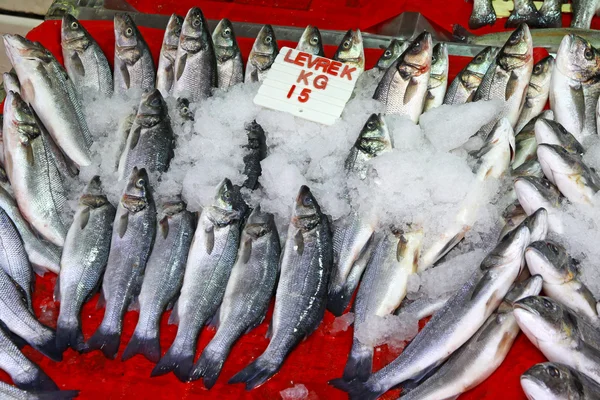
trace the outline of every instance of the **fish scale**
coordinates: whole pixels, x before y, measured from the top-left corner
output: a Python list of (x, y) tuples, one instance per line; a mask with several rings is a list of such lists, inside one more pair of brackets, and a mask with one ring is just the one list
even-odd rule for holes
[(174, 67), (178, 44), (181, 31), (181, 27), (183, 23), (183, 18), (175, 14), (172, 14), (167, 24), (160, 52), (156, 77), (156, 87), (161, 93), (166, 98), (171, 92), (174, 80)]
[(12, 221), (7, 214), (0, 208), (0, 266), (23, 290), (26, 294), (28, 306), (32, 309), (32, 293), (33, 273), (22, 241)]

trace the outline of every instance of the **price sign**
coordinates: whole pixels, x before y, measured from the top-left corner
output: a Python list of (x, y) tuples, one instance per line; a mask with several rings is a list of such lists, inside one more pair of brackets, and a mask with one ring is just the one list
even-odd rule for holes
[(362, 71), (355, 66), (286, 47), (283, 47), (274, 62), (254, 99), (255, 104), (272, 109), (286, 112), (305, 119), (331, 126), (341, 114), (354, 89), (357, 79)]

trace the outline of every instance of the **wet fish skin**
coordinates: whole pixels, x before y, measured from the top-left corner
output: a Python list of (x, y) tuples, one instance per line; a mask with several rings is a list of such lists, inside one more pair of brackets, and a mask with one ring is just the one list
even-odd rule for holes
[(254, 191), (259, 185), (259, 179), (262, 172), (261, 161), (267, 157), (266, 134), (261, 126), (255, 120), (245, 126), (245, 130), (248, 137), (248, 144), (244, 147), (248, 150), (246, 154), (243, 158), (244, 162), (244, 175), (247, 177), (242, 186)]
[(89, 148), (93, 142), (83, 112), (83, 108), (72, 81), (68, 78), (67, 73), (50, 52), (38, 43), (30, 41), (20, 36), (5, 34), (3, 37), (8, 56), (16, 70), (21, 86), (21, 96), (35, 111), (44, 126), (65, 155), (79, 166), (88, 166), (91, 162), (91, 154)]
[(448, 77), (449, 63), (447, 47), (445, 43), (437, 43), (433, 49), (432, 62), (428, 86), (423, 112), (425, 112), (442, 104), (444, 99), (448, 84)]
[(540, 19), (537, 26), (541, 28), (562, 28), (562, 0), (544, 0), (542, 6), (539, 10), (540, 15)]
[(271, 25), (264, 25), (259, 32), (248, 57), (245, 73), (245, 82), (259, 82), (263, 80), (274, 62), (279, 52), (275, 34)]
[(234, 33), (233, 26), (228, 19), (222, 19), (213, 32), (212, 37), (216, 59), (218, 87), (226, 89), (244, 81), (244, 67), (241, 53)]
[(0, 209), (0, 266), (15, 282), (25, 294), (28, 307), (32, 310), (33, 272), (21, 238), (15, 226), (9, 216), (4, 210)]
[(509, 16), (505, 24), (505, 27), (517, 27), (520, 23), (525, 23), (533, 27), (538, 26), (540, 23), (541, 15), (533, 3), (533, 0), (514, 0), (514, 7)]
[(520, 379), (521, 386), (528, 398), (535, 399), (574, 400), (596, 399), (600, 398), (600, 386), (586, 375), (574, 369), (563, 364), (548, 362), (537, 364), (524, 372)]
[(15, 92), (20, 94), (20, 83), (16, 74), (16, 73), (9, 72), (5, 72), (4, 74), (3, 72), (3, 85), (5, 93), (6, 94), (11, 91)]
[(406, 50), (410, 44), (410, 41), (407, 40), (403, 42), (397, 39), (391, 39), (390, 43), (381, 56), (378, 60), (376, 66), (380, 71), (384, 71), (388, 69), (402, 54)]
[(94, 39), (75, 17), (69, 14), (64, 14), (61, 27), (61, 46), (66, 70), (69, 77), (80, 95), (84, 93), (84, 88), (95, 90), (105, 96), (110, 96), (113, 92), (113, 80), (112, 73), (107, 59), (100, 47)]
[(476, 55), (459, 73), (449, 85), (445, 95), (443, 104), (448, 104), (453, 105), (466, 103), (471, 101), (474, 94), (489, 67), (495, 59), (499, 49), (495, 47), (488, 46)]
[(78, 396), (79, 391), (71, 391), (67, 390), (63, 391), (36, 391), (36, 392), (21, 390), (4, 382), (0, 382), (0, 395), (3, 399), (12, 400), (50, 400), (48, 399), (57, 400), (69, 400)]
[(135, 121), (138, 111), (139, 105), (136, 105), (131, 108), (129, 113), (123, 116), (118, 125), (116, 139), (118, 142), (116, 153), (115, 151), (116, 159), (114, 170), (118, 171), (120, 161), (124, 151), (130, 132), (133, 130)]
[(139, 293), (143, 278), (147, 260), (154, 241), (156, 225), (156, 210), (147, 173), (145, 169), (134, 168), (130, 175), (129, 180), (118, 205), (113, 226), (111, 242), (108, 260), (102, 284), (102, 296), (106, 303), (104, 317), (98, 329), (88, 341), (86, 351), (101, 350), (107, 358), (114, 359), (118, 351), (122, 330), (123, 317), (132, 301)]
[(308, 187), (301, 186), (288, 230), (287, 238), (282, 255), (280, 276), (277, 288), (272, 324), (272, 337), (267, 349), (249, 365), (230, 379), (228, 383), (245, 383), (248, 390), (261, 385), (278, 371), (287, 356), (300, 341), (311, 334), (319, 325), (324, 315), (328, 284), (333, 258), (331, 233), (327, 216), (322, 213), (319, 205)]
[(554, 66), (554, 58), (551, 56), (547, 56), (534, 65), (528, 88), (525, 97), (525, 102), (514, 131), (519, 132), (531, 119), (539, 115), (543, 111), (549, 96), (551, 74)]
[(492, 4), (492, 0), (474, 0), (473, 5), (473, 10), (469, 20), (469, 27), (472, 29), (478, 29), (486, 25), (494, 25), (496, 18), (496, 14)]
[(540, 164), (538, 160), (531, 160), (527, 162), (516, 168), (511, 171), (511, 176), (516, 178), (522, 176), (532, 176), (540, 178), (544, 177), (543, 171)]
[(365, 67), (365, 59), (362, 35), (359, 29), (355, 31), (349, 29), (344, 36), (334, 55), (333, 60), (339, 61), (350, 65), (357, 68), (360, 71), (364, 71)]
[(571, 22), (571, 27), (574, 28), (590, 29), (591, 23), (596, 11), (598, 4), (598, 0), (573, 0), (572, 4), (573, 12), (573, 18)]
[(515, 154), (514, 159), (511, 164), (512, 169), (515, 170), (525, 163), (537, 159), (536, 149), (537, 151), (537, 141), (535, 137), (535, 124), (539, 119), (546, 118), (552, 115), (552, 111), (548, 110), (543, 112), (538, 116), (531, 119), (518, 133), (515, 137)]
[(203, 326), (216, 312), (223, 298), (231, 271), (235, 261), (240, 238), (241, 226), (246, 213), (247, 207), (241, 198), (238, 187), (234, 187), (229, 179), (224, 179), (217, 188), (213, 203), (202, 210), (189, 253), (180, 295), (173, 312), (179, 322), (177, 334), (171, 346), (152, 371), (152, 376), (158, 376), (173, 371), (181, 381), (187, 381), (192, 368), (196, 351), (197, 338)]
[(191, 374), (191, 380), (203, 377), (204, 386), (209, 389), (214, 385), (234, 343), (246, 332), (261, 323), (264, 318), (274, 291), (278, 272), (279, 258), (281, 249), (278, 235), (273, 215), (262, 212), (258, 206), (251, 213), (242, 233), (240, 246), (236, 263), (232, 270), (219, 313), (219, 326), (215, 336), (203, 351)]
[(527, 226), (530, 232), (530, 239), (532, 242), (546, 239), (549, 227), (548, 214), (547, 210), (541, 207), (528, 217), (520, 205), (518, 206), (525, 217), (515, 226), (508, 228), (505, 227), (501, 233), (499, 241), (501, 241), (511, 232), (521, 226)]
[(67, 234), (61, 260), (61, 271), (56, 284), (58, 288), (55, 294), (55, 300), (60, 301), (60, 309), (57, 324), (56, 341), (58, 350), (62, 352), (69, 347), (79, 351), (85, 350), (85, 345), (81, 325), (81, 311), (84, 303), (94, 295), (98, 288), (108, 260), (111, 241), (111, 232), (116, 210), (103, 193), (100, 178), (96, 175), (89, 183), (79, 200), (77, 211)]
[(310, 25), (308, 25), (305, 29), (296, 47), (296, 51), (297, 50), (319, 56), (324, 57), (323, 43), (320, 32), (318, 28)]
[(167, 24), (159, 56), (156, 77), (156, 87), (165, 98), (169, 96), (171, 92), (175, 78), (174, 68), (178, 44), (183, 22), (183, 18), (176, 14), (172, 14)]
[(123, 362), (137, 354), (141, 354), (149, 360), (155, 363), (160, 359), (159, 325), (161, 317), (169, 303), (174, 303), (182, 286), (186, 262), (194, 233), (196, 219), (194, 214), (187, 210), (187, 205), (179, 198), (166, 201), (161, 211), (162, 217), (157, 224), (157, 233), (154, 245), (147, 263), (144, 279), (139, 296), (140, 311), (137, 326), (122, 356)]
[(554, 121), (545, 119), (541, 119), (535, 123), (535, 136), (538, 143), (544, 143), (548, 144), (559, 145), (569, 152), (579, 155), (583, 155), (585, 149), (574, 136), (567, 131), (562, 125)]
[(545, 209), (548, 214), (548, 218), (549, 230), (559, 234), (563, 232), (563, 227), (560, 208), (561, 202), (561, 195), (557, 188), (550, 182), (547, 179), (530, 176), (521, 176), (514, 179), (514, 189), (520, 204), (528, 215), (531, 215), (541, 208)]

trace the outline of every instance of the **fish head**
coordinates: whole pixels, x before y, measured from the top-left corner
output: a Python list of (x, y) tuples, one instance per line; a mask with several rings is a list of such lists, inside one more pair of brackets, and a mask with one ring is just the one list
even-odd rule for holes
[(144, 127), (150, 127), (155, 125), (167, 117), (167, 107), (162, 95), (158, 89), (153, 89), (143, 93), (141, 99), (136, 118), (137, 123)]
[(323, 56), (323, 44), (321, 35), (319, 29), (310, 25), (308, 25), (304, 31), (300, 39), (296, 48), (297, 50), (316, 55)]
[(442, 42), (436, 44), (433, 48), (432, 54), (431, 71), (431, 75), (438, 76), (447, 76), (448, 72), (448, 54), (447, 45)]
[(499, 312), (512, 312), (513, 306), (515, 302), (523, 298), (531, 296), (537, 296), (541, 292), (543, 285), (543, 278), (539, 275), (535, 275), (521, 281), (514, 282), (509, 291), (504, 298), (499, 308)]
[(540, 296), (529, 296), (514, 302), (513, 311), (515, 317), (520, 327), (530, 339), (536, 342), (536, 346), (539, 342), (561, 342), (569, 339), (576, 332), (576, 326), (573, 322), (573, 316), (569, 313), (564, 312), (564, 309), (556, 302), (548, 297)]
[(541, 60), (535, 64), (533, 68), (532, 73), (529, 84), (530, 88), (534, 88), (537, 92), (541, 93), (545, 90), (543, 89), (548, 87), (555, 62), (554, 58), (550, 55)]
[(265, 56), (272, 57), (278, 52), (278, 49), (274, 31), (271, 25), (267, 24), (262, 27), (253, 45), (253, 52), (261, 56)]
[(475, 169), (477, 174), (484, 179), (488, 177), (500, 177), (509, 166), (511, 160), (514, 159), (515, 149), (515, 138), (513, 128), (507, 118), (502, 118), (496, 123), (486, 139), (484, 144), (476, 156), (478, 160)]
[(524, 163), (520, 166), (512, 171), (512, 176), (516, 177), (525, 176), (532, 176), (540, 178), (544, 177), (542, 168), (538, 160), (534, 159), (535, 160), (530, 160)]
[(245, 130), (247, 135), (248, 141), (247, 148), (255, 150), (259, 150), (260, 155), (261, 159), (265, 157), (267, 152), (266, 145), (266, 140), (265, 133), (261, 125), (254, 120), (253, 121), (245, 125)]
[(163, 46), (176, 50), (178, 45), (183, 23), (183, 18), (176, 14), (172, 14), (168, 22), (163, 40)]
[(262, 211), (260, 206), (253, 209), (249, 216), (244, 229), (244, 233), (254, 240), (256, 240), (272, 232), (276, 232), (276, 228), (275, 224), (274, 215), (269, 213), (263, 212)]
[(382, 114), (372, 114), (368, 119), (361, 131), (355, 145), (358, 150), (372, 158), (373, 158), (385, 152), (391, 151), (392, 147), (391, 139), (387, 125)]
[(20, 92), (20, 83), (16, 74), (14, 73), (9, 72), (5, 72), (4, 74), (3, 72), (3, 84), (5, 92), (6, 93), (10, 92), (8, 91)]
[(176, 102), (176, 107), (178, 111), (180, 117), (184, 120), (190, 121), (194, 121), (194, 117), (193, 113), (190, 109), (190, 104), (188, 99), (184, 98), (178, 98)]
[(149, 204), (152, 199), (150, 189), (149, 178), (145, 168), (138, 169), (137, 167), (134, 167), (129, 177), (128, 182), (121, 200), (121, 203), (125, 209), (133, 213), (143, 210)]
[(76, 18), (69, 14), (65, 14), (62, 19), (61, 30), (61, 46), (70, 50), (81, 52), (88, 48), (91, 43), (91, 39), (87, 31), (81, 26), (79, 21)]
[(520, 176), (514, 180), (514, 188), (519, 202), (528, 215), (532, 214), (540, 208), (545, 208), (546, 210), (559, 207), (561, 195), (557, 188), (550, 182), (547, 179), (530, 176)]
[(520, 268), (521, 263), (524, 251), (530, 240), (530, 232), (527, 226), (522, 225), (517, 228), (505, 236), (496, 246), (484, 259), (481, 263), (480, 268), (483, 271), (492, 269), (503, 268), (516, 265)]
[(535, 135), (537, 143), (542, 144), (546, 143), (547, 144), (558, 145), (563, 147), (569, 152), (577, 154), (583, 154), (585, 151), (583, 147), (572, 134), (565, 129), (561, 124), (555, 121), (539, 117), (535, 123)]
[(392, 39), (390, 43), (381, 56), (378, 60), (376, 67), (381, 70), (386, 70), (399, 58), (402, 53), (409, 46), (403, 44), (408, 42), (401, 43), (398, 39)]
[(544, 281), (550, 284), (562, 284), (571, 281), (577, 276), (578, 272), (575, 264), (571, 260), (564, 247), (553, 241), (549, 240), (535, 241), (527, 248), (525, 255), (528, 267), (532, 274), (538, 274), (544, 276)]
[(580, 157), (570, 153), (560, 145), (539, 144), (537, 150), (538, 159), (546, 176), (555, 183), (554, 174), (572, 175), (581, 174), (584, 168)]
[(292, 224), (297, 228), (304, 231), (307, 231), (312, 229), (319, 224), (321, 217), (321, 211), (320, 207), (309, 188), (303, 184), (300, 189), (297, 196), (292, 218)]
[(489, 67), (495, 59), (500, 49), (497, 47), (488, 46), (476, 55), (467, 66), (467, 70), (478, 75), (482, 76), (485, 74)]
[(397, 68), (401, 75), (412, 76), (418, 76), (431, 70), (432, 56), (432, 35), (426, 31), (422, 33), (413, 41), (402, 55), (400, 61), (397, 65)]
[(545, 208), (540, 208), (531, 215), (525, 219), (524, 223), (528, 228), (530, 232), (530, 241), (532, 242), (546, 239), (549, 227), (548, 213)]
[(237, 43), (231, 22), (227, 19), (222, 19), (218, 24), (213, 33), (212, 37), (213, 43), (215, 47), (215, 52), (217, 55), (217, 57), (225, 53), (230, 57), (233, 55), (233, 49), (237, 49)]
[(361, 32), (357, 29), (356, 31), (348, 30), (344, 36), (334, 55), (334, 59), (342, 62), (356, 65), (363, 69), (365, 60), (363, 42)]
[(95, 209), (100, 207), (108, 203), (108, 199), (103, 193), (102, 185), (100, 177), (96, 175), (90, 181), (87, 185), (82, 196), (80, 197), (79, 204), (90, 208)]
[(216, 194), (214, 198), (213, 205), (218, 208), (222, 210), (229, 211), (233, 211), (234, 209), (236, 199), (235, 198), (234, 187), (230, 179), (226, 178), (217, 186)]
[(3, 39), (7, 55), (9, 59), (19, 75), (19, 72), (26, 69), (31, 71), (41, 63), (47, 63), (51, 61), (53, 57), (50, 52), (46, 49), (38, 42), (33, 42), (20, 35), (12, 34), (4, 34)]
[(590, 42), (583, 38), (573, 34), (569, 34), (563, 38), (558, 49), (556, 59), (556, 67), (561, 73), (570, 78), (582, 82), (586, 82), (592, 79), (597, 79), (600, 74), (600, 53)]
[(532, 61), (533, 55), (532, 39), (530, 31), (526, 24), (522, 23), (512, 33), (500, 51), (496, 59), (498, 64), (505, 70), (509, 71), (520, 67)]
[(524, 372), (520, 379), (521, 386), (528, 399), (533, 400), (551, 400), (574, 399), (584, 399), (586, 395), (585, 391), (579, 377), (575, 375), (571, 369), (562, 364), (550, 362), (546, 362), (535, 365), (528, 370)]
[(165, 217), (171, 217), (181, 213), (187, 210), (187, 206), (186, 202), (182, 200), (181, 196), (178, 195), (164, 201), (162, 207), (162, 211)]
[(142, 52), (142, 40), (140, 32), (130, 16), (127, 14), (116, 14), (114, 17), (115, 45), (115, 53), (118, 57), (129, 65), (136, 63), (141, 58)]
[(40, 128), (33, 112), (29, 105), (23, 100), (20, 94), (12, 91), (9, 91), (5, 100), (4, 111), (3, 115), (6, 123), (7, 123), (16, 129), (7, 129), (3, 134), (9, 134), (9, 132), (16, 132), (18, 136), (18, 140), (22, 145), (27, 146), (31, 141), (40, 136), (41, 133)]
[(179, 43), (179, 47), (189, 53), (197, 53), (202, 50), (206, 49), (212, 39), (210, 37), (206, 20), (200, 8), (196, 7), (192, 7), (188, 12), (183, 23)]

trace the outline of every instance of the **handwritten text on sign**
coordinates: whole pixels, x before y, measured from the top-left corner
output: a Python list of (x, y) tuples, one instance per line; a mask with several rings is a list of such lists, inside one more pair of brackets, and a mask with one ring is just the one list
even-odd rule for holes
[(341, 114), (352, 93), (357, 80), (362, 70), (352, 65), (284, 47), (280, 51), (254, 99), (255, 104), (272, 109), (287, 112), (302, 118), (331, 126)]

